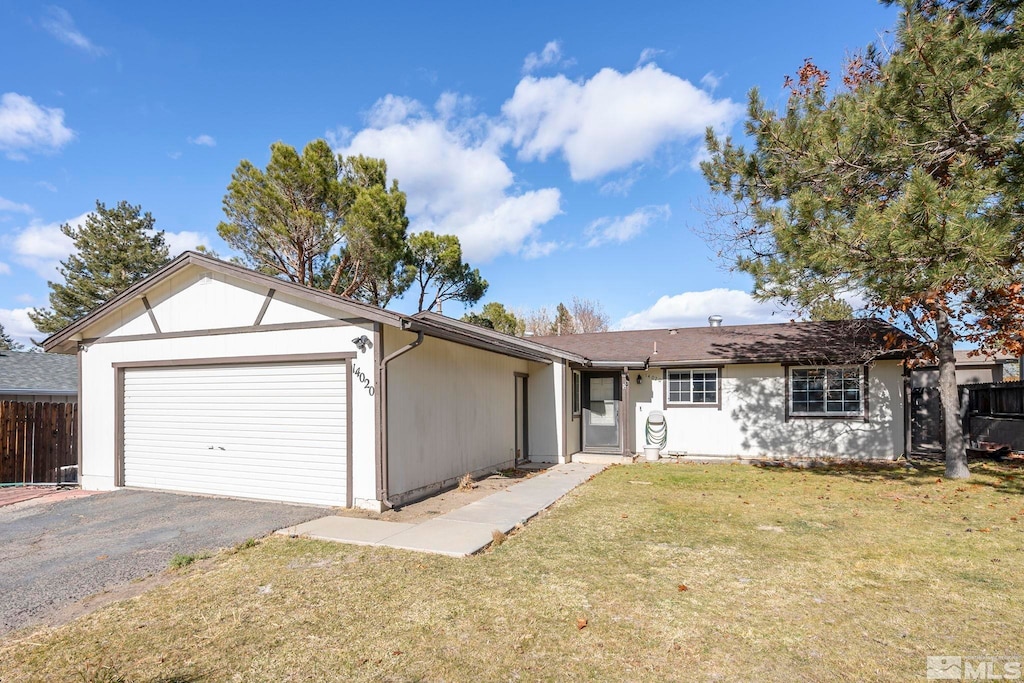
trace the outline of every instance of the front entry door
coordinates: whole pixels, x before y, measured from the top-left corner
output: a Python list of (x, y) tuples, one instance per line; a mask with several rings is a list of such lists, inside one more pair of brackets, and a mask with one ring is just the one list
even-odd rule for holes
[(606, 373), (584, 375), (583, 397), (583, 447), (585, 451), (599, 451), (622, 453), (622, 445), (620, 419), (622, 382), (620, 373)]

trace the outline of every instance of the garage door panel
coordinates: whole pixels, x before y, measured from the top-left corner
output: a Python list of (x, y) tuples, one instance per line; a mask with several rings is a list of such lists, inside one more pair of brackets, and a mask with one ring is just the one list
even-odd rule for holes
[(128, 368), (124, 370), (124, 484), (133, 486), (330, 505), (346, 504), (348, 405), (347, 367), (344, 361), (330, 362), (158, 368)]

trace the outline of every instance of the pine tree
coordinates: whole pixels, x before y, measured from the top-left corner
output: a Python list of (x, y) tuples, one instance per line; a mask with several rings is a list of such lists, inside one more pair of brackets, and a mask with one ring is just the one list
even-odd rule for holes
[(45, 333), (57, 332), (77, 320), (167, 263), (169, 255), (163, 232), (154, 230), (155, 221), (149, 212), (142, 213), (141, 208), (122, 201), (110, 209), (97, 199), (96, 210), (88, 215), (80, 229), (64, 223), (60, 230), (74, 241), (75, 252), (62, 262), (59, 271), (65, 282), (50, 282), (50, 310), (35, 309), (28, 314), (36, 328)]
[(1024, 14), (1020, 0), (903, 0), (894, 46), (869, 47), (846, 62), (841, 89), (829, 86), (829, 74), (808, 60), (796, 74), (784, 112), (769, 109), (755, 89), (750, 95), (747, 128), (752, 150), (708, 132), (709, 160), (701, 165), (711, 189), (725, 200), (712, 215), (709, 232), (740, 270), (754, 276), (754, 294), (762, 299), (779, 298), (804, 310), (853, 290), (865, 298), (869, 312), (889, 317), (917, 335), (923, 350), (938, 359), (946, 439), (946, 476), (956, 479), (969, 476), (957, 402), (954, 344), (961, 339), (1020, 354), (1024, 306), (1021, 291), (1024, 236), (1024, 38), (1019, 30)]
[(6, 331), (3, 325), (0, 323), (0, 352), (5, 351), (20, 351), (24, 350), (24, 346), (12, 338)]

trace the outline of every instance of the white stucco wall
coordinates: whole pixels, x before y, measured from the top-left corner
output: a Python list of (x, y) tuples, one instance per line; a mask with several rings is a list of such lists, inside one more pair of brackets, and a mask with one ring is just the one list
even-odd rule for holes
[[(894, 458), (904, 451), (903, 394), (902, 366), (897, 360), (872, 363), (868, 371), (868, 421), (806, 418), (785, 418), (785, 368), (778, 364), (729, 365), (721, 371), (722, 406), (664, 408), (663, 370), (659, 369), (631, 373), (630, 400), (635, 421), (633, 448), (640, 453), (644, 446), (647, 415), (654, 409), (664, 412), (668, 425), (668, 443), (665, 451), (675, 454), (763, 457), (842, 457), (860, 459)], [(641, 384), (635, 383), (638, 374), (644, 378)]]
[[(126, 334), (152, 334), (154, 329), (140, 303), (141, 315), (133, 315), (134, 303), (126, 311), (83, 331), (84, 338), (104, 336), (103, 342), (89, 344), (82, 353), (82, 393), (79, 401), (82, 418), (82, 486), (89, 490), (114, 489), (115, 455), (115, 372), (112, 363), (210, 358), (235, 358), (245, 356), (267, 356), (269, 361), (279, 355), (354, 352), (353, 373), (360, 369), (374, 383), (373, 351), (358, 352), (351, 340), (363, 334), (373, 338), (373, 325), (368, 323), (327, 327), (122, 341), (110, 341)], [(267, 291), (244, 284), (187, 275), (188, 271), (174, 279), (178, 292), (163, 289), (148, 296), (163, 333), (252, 325)], [(363, 384), (352, 379), (353, 497), (357, 505), (376, 500), (374, 399)], [(296, 302), (284, 300), (280, 305), (292, 315), (304, 308)], [(307, 311), (306, 320), (321, 320), (325, 317), (318, 311)]]
[[(402, 500), (403, 495), (454, 480), (466, 473), (511, 465), (514, 458), (515, 431), (515, 373), (528, 373), (530, 449), (549, 449), (557, 431), (544, 423), (556, 421), (558, 401), (551, 396), (553, 383), (550, 370), (539, 364), (426, 336), (422, 345), (393, 360), (388, 367), (388, 415), (389, 487), (392, 500)], [(415, 339), (415, 334), (384, 327), (384, 356)], [(546, 404), (554, 408), (549, 413), (545, 409)]]

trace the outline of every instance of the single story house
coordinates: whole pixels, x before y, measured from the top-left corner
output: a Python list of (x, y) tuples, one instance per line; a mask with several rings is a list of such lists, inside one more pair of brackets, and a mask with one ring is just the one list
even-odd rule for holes
[(78, 368), (75, 357), (62, 354), (0, 350), (0, 401), (59, 403), (73, 403), (77, 401)]
[(373, 508), (400, 505), (450, 485), (465, 473), (479, 474), (522, 461), (565, 462), (582, 452), (619, 459), (643, 448), (647, 415), (660, 410), (668, 422), (668, 452), (779, 457), (817, 455), (857, 458), (894, 458), (905, 451), (905, 377), (901, 354), (887, 351), (884, 337), (896, 331), (882, 322), (814, 323), (606, 333), (552, 338), (516, 338), (432, 313), (401, 315), (277, 279), (198, 253), (188, 252), (43, 343), (47, 351), (78, 355), (81, 372), (81, 483), (87, 489), (142, 487), (304, 503)]

